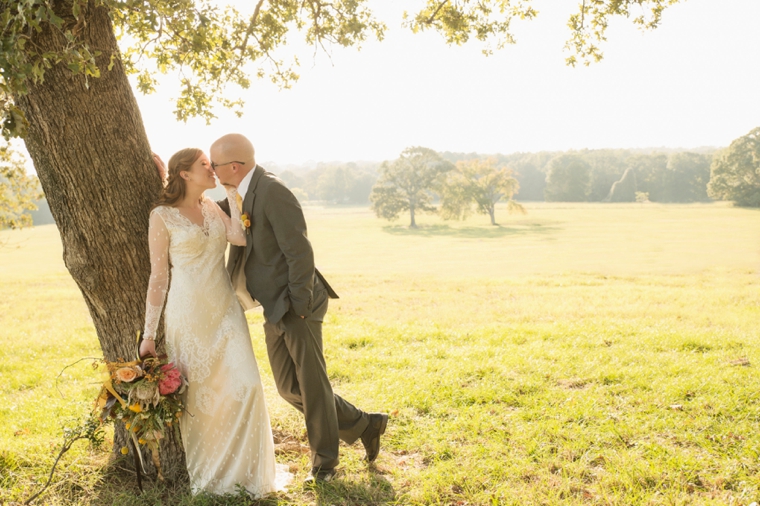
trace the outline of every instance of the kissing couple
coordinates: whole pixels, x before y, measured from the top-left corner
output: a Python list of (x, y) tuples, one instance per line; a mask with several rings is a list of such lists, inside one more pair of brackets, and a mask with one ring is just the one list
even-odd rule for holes
[[(146, 319), (140, 355), (156, 354), (155, 339), (163, 310), (166, 353), (189, 382), (184, 405), (193, 416), (181, 417), (180, 429), (192, 491), (218, 494), (235, 493), (238, 484), (257, 498), (284, 488), (293, 476), (275, 462), (273, 438), (261, 380), (244, 311), (260, 304), (265, 315), (264, 332), (269, 360), (279, 394), (304, 415), (311, 454), (311, 470), (305, 485), (333, 480), (339, 460), (339, 439), (350, 445), (360, 438), (369, 463), (376, 460), (389, 415), (362, 411), (332, 391), (323, 354), (322, 325), (329, 299), (338, 297), (316, 268), (302, 209), (291, 191), (278, 179), (256, 164), (253, 144), (241, 134), (228, 134), (213, 142), (208, 158), (200, 149), (188, 148), (173, 154), (166, 168), (158, 156), (153, 157), (166, 184), (149, 217), (149, 239), (151, 272), (146, 301)], [(215, 187), (217, 178), (226, 189), (227, 199), (214, 203), (203, 192)], [(223, 261), (228, 242), (232, 244), (226, 269)]]

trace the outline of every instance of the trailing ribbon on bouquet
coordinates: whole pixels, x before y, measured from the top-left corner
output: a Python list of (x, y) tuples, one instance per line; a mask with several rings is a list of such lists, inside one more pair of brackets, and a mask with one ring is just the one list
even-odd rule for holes
[[(114, 398), (120, 402), (123, 408), (127, 409), (127, 403), (115, 390), (109, 373), (105, 373), (108, 374), (107, 379), (104, 380), (103, 385), (107, 392), (114, 396)], [(100, 399), (103, 399), (101, 410), (106, 404), (107, 400), (107, 396), (100, 395), (99, 400), (100, 405)]]

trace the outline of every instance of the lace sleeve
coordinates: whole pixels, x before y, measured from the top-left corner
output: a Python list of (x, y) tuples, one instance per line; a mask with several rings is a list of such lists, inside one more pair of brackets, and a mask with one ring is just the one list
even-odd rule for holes
[(169, 261), (169, 232), (158, 211), (154, 210), (151, 214), (149, 225), (149, 243), (151, 266), (151, 274), (146, 299), (146, 312), (143, 338), (147, 340), (154, 340), (159, 323), (168, 287)]
[(241, 218), (241, 214), (236, 201), (238, 194), (236, 189), (232, 187), (225, 187), (227, 191), (227, 198), (230, 211), (230, 217), (215, 202), (211, 201), (211, 205), (215, 207), (218, 214), (224, 223), (226, 229), (227, 239), (229, 243), (238, 246), (246, 246), (246, 235)]

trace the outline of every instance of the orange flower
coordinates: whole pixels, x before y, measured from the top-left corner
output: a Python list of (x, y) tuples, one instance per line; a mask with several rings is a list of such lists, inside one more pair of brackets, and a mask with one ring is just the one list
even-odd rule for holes
[(251, 225), (251, 222), (249, 217), (247, 213), (243, 213), (241, 216), (241, 223), (244, 229), (249, 229)]
[(131, 382), (138, 377), (138, 373), (134, 368), (130, 367), (124, 367), (116, 370), (115, 375), (116, 379), (123, 382)]

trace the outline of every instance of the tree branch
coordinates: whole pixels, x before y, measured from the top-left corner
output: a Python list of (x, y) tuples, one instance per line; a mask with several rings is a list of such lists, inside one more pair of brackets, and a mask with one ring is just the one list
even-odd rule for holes
[(585, 25), (585, 6), (586, 0), (583, 0), (581, 10), (581, 27), (580, 25), (581, 31), (582, 31)]
[(247, 30), (242, 44), (238, 48), (243, 52), (247, 46), (249, 38), (253, 32), (262, 6), (265, 0), (259, 0), (255, 8), (250, 21), (249, 26)]
[(427, 24), (431, 24), (435, 19), (435, 18), (439, 12), (443, 7), (450, 0), (443, 0), (438, 6), (428, 19), (423, 23)]

